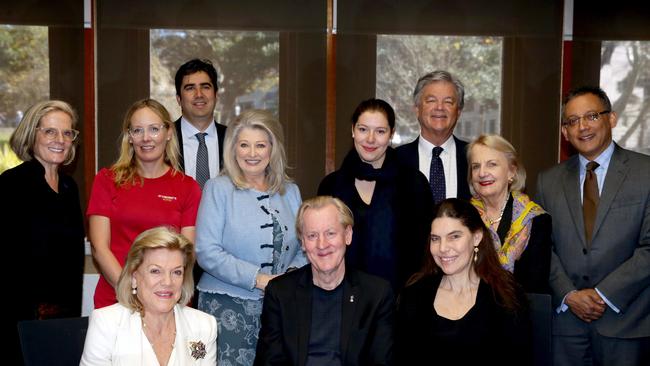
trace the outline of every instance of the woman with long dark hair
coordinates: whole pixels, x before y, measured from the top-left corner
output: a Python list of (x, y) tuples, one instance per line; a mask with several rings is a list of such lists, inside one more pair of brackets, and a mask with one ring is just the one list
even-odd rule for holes
[(422, 270), (413, 276), (401, 295), (398, 306), (396, 346), (400, 363), (411, 365), (430, 364), (433, 356), (436, 363), (448, 361), (458, 364), (486, 363), (525, 365), (530, 363), (530, 337), (526, 309), (526, 300), (511, 274), (501, 266), (490, 235), (478, 212), (469, 202), (453, 198), (443, 201), (435, 207), (431, 230), (429, 250), (431, 254), (426, 257)]

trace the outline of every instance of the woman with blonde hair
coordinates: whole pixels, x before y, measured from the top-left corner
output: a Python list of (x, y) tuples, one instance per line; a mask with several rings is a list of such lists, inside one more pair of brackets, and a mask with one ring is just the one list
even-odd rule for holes
[(215, 365), (217, 328), (215, 319), (207, 314), (185, 306), (193, 294), (192, 268), (194, 263), (194, 251), (192, 243), (173, 229), (165, 227), (157, 227), (145, 231), (136, 238), (131, 248), (117, 283), (117, 304), (95, 310), (90, 317), (84, 350), (80, 365), (86, 366), (111, 364), (144, 365)]
[(290, 181), (285, 171), (286, 162), (281, 125), (271, 114), (259, 110), (250, 110), (242, 113), (228, 127), (224, 143), (224, 168), (219, 176), (208, 181), (205, 185), (197, 219), (197, 259), (204, 272), (198, 284), (199, 296), (199, 309), (214, 315), (219, 326), (218, 363), (252, 365), (254, 359), (260, 324), (263, 292), (269, 280), (293, 267), (297, 268), (307, 263), (296, 236), (294, 222), (301, 200), (298, 187)]
[(101, 275), (94, 295), (95, 307), (100, 308), (116, 302), (114, 289), (133, 239), (144, 230), (163, 225), (174, 227), (193, 243), (195, 234), (195, 222), (201, 191), (195, 180), (180, 171), (177, 137), (168, 112), (159, 102), (151, 99), (144, 99), (134, 103), (126, 113), (122, 127), (120, 157), (112, 167), (101, 169), (95, 178), (87, 212), (93, 255), (99, 267)]
[(468, 145), (467, 155), (469, 168), (468, 179), (473, 197), (470, 201), (478, 210), (491, 235), (501, 263), (504, 268), (513, 274), (518, 283), (526, 292), (537, 293), (550, 293), (549, 281), (552, 235), (551, 217), (537, 204), (521, 191), (525, 188), (526, 173), (514, 147), (500, 135), (485, 135), (480, 136)]
[(10, 139), (11, 149), (25, 162), (0, 174), (0, 192), (4, 193), (0, 215), (0, 230), (2, 234), (6, 258), (23, 264), (26, 268), (20, 271), (16, 280), (9, 280), (7, 293), (18, 295), (5, 303), (8, 308), (5, 314), (10, 319), (2, 333), (9, 335), (11, 353), (7, 364), (23, 364), (16, 326), (17, 321), (80, 316), (81, 309), (84, 247), (84, 229), (77, 185), (72, 178), (61, 171), (60, 167), (74, 161), (78, 131), (74, 129), (78, 116), (67, 102), (55, 100), (38, 102), (28, 109)]

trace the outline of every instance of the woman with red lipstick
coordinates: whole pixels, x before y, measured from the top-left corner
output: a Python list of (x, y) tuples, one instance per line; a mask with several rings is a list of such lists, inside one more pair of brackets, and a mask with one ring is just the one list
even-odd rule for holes
[(15, 294), (10, 301), (4, 302), (7, 328), (3, 327), (2, 333), (9, 336), (10, 357), (3, 360), (5, 364), (23, 365), (16, 324), (19, 320), (26, 320), (71, 317), (78, 317), (81, 313), (81, 304), (84, 252), (84, 229), (77, 185), (71, 177), (61, 171), (61, 166), (71, 163), (75, 157), (76, 142), (79, 132), (74, 129), (78, 116), (69, 104), (62, 101), (53, 100), (36, 103), (28, 109), (10, 139), (10, 146), (23, 163), (4, 172), (0, 177), (0, 192), (4, 193), (0, 215), (0, 230), (3, 234), (2, 241), (6, 259), (19, 262), (24, 269), (19, 270), (17, 278), (5, 282), (9, 287), (4, 290), (9, 294)]
[(512, 273), (525, 292), (538, 293), (550, 293), (549, 278), (551, 251), (551, 217), (525, 194), (520, 191), (524, 190), (526, 175), (524, 167), (518, 159), (516, 150), (507, 140), (497, 135), (481, 135), (468, 146), (467, 153), (468, 157), (470, 189), (473, 195), (471, 202), (478, 210), (493, 239), (502, 266)]
[(136, 238), (130, 249), (116, 286), (118, 303), (92, 311), (80, 366), (112, 365), (165, 365), (169, 366), (192, 365), (214, 366), (216, 362), (216, 348), (217, 326), (214, 317), (199, 311), (185, 306), (193, 295), (192, 270), (195, 258), (193, 245), (188, 239), (168, 227), (157, 227), (145, 231)]
[(395, 342), (397, 359), (400, 365), (452, 364), (457, 365), (491, 364), (506, 365), (532, 365), (531, 331), (526, 308), (526, 298), (517, 285), (512, 275), (501, 267), (491, 236), (477, 211), (469, 202), (455, 198), (443, 200), (436, 208), (430, 228), (429, 253), (421, 270), (411, 278), (399, 298), (395, 321), (396, 333)]
[(114, 289), (131, 244), (137, 235), (150, 228), (163, 225), (173, 227), (193, 243), (195, 234), (195, 223), (201, 192), (198, 184), (193, 178), (182, 173), (179, 167), (179, 154), (177, 137), (168, 112), (159, 102), (151, 99), (143, 99), (133, 104), (126, 113), (122, 127), (120, 157), (112, 167), (100, 170), (95, 178), (87, 211), (89, 219), (89, 235), (93, 251), (93, 256), (99, 268), (101, 276), (94, 294), (95, 309), (110, 305), (117, 302)]
[(346, 264), (354, 268), (382, 277), (390, 282), (396, 292), (403, 286), (408, 278), (419, 269), (429, 229), (433, 201), (427, 179), (420, 172), (400, 164), (390, 143), (395, 130), (395, 115), (391, 106), (385, 101), (378, 99), (369, 99), (360, 103), (352, 115), (352, 135), (354, 147), (345, 158), (340, 169), (325, 177), (319, 186), (318, 194), (334, 196), (342, 200), (353, 212), (356, 225), (353, 235), (352, 244), (346, 254)]

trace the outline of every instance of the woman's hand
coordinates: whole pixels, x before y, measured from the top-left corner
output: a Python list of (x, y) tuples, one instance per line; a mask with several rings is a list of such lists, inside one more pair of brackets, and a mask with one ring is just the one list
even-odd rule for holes
[(255, 283), (255, 287), (263, 291), (264, 291), (270, 280), (278, 276), (276, 275), (271, 275), (262, 273), (258, 273), (256, 276)]

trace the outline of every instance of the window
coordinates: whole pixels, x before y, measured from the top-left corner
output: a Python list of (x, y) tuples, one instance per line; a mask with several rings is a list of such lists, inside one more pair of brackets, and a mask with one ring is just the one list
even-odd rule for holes
[(601, 61), (600, 84), (609, 96), (613, 106), (613, 110), (618, 113), (618, 124), (613, 130), (613, 138), (620, 146), (645, 154), (650, 154), (650, 41), (603, 41), (601, 51)]
[(25, 110), (35, 102), (49, 99), (49, 75), (48, 34), (47, 27), (29, 26), (0, 25), (0, 173), (19, 164), (20, 162), (8, 145), (9, 138), (21, 119)]
[(482, 133), (500, 133), (500, 111), (501, 91), (502, 37), (430, 36), (400, 35), (378, 35), (377, 42), (376, 95), (390, 103), (395, 108), (397, 129), (393, 141), (395, 146), (410, 142), (419, 135), (420, 128), (413, 109), (412, 93), (419, 77), (437, 69), (447, 70), (458, 77), (465, 85), (465, 105), (455, 131), (456, 135), (465, 140), (470, 140)]
[(155, 29), (150, 32), (151, 56), (151, 97), (159, 101), (168, 108), (173, 120), (182, 114), (176, 100), (174, 77), (179, 66), (193, 58), (211, 59), (219, 75), (219, 97), (215, 113), (216, 121), (226, 124), (245, 109), (255, 108), (268, 110), (278, 117), (279, 91), (279, 36), (277, 32), (251, 32), (202, 30), (171, 30)]

